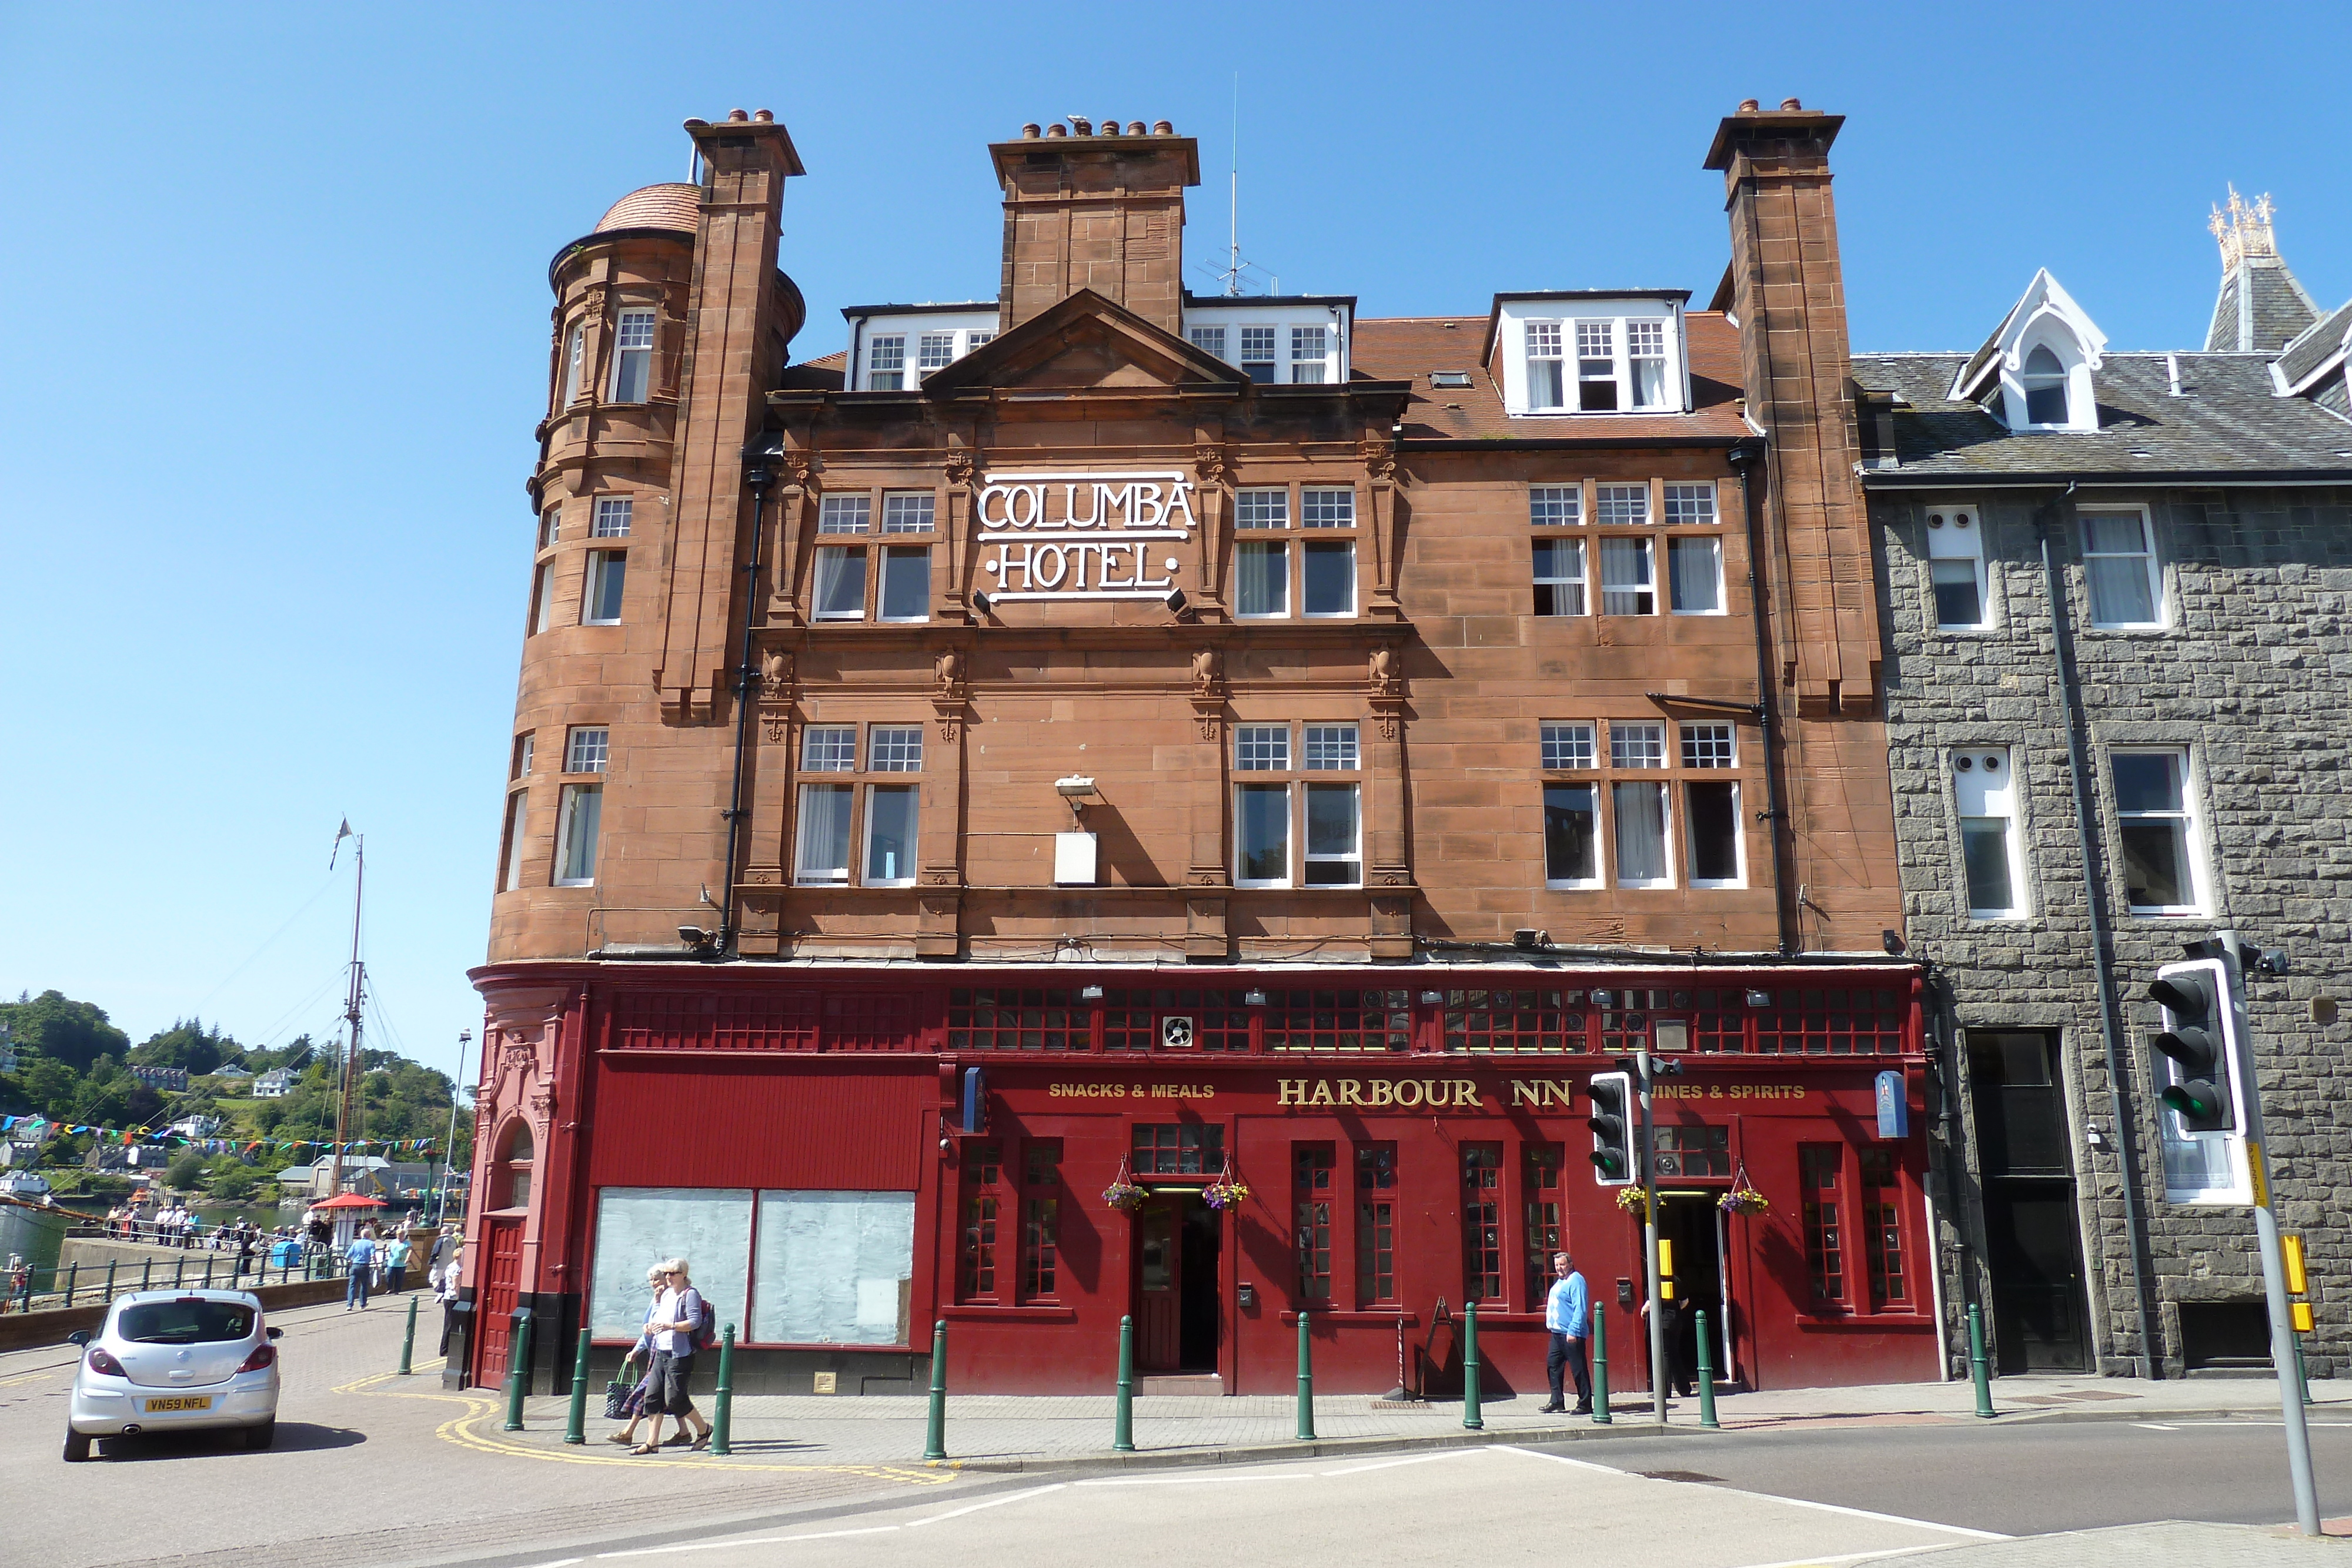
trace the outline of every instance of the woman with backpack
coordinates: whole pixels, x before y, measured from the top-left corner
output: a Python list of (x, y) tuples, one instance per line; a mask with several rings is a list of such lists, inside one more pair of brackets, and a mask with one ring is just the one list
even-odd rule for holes
[(664, 1414), (670, 1415), (697, 1430), (690, 1449), (706, 1449), (711, 1438), (711, 1427), (693, 1407), (687, 1386), (696, 1352), (710, 1339), (709, 1308), (691, 1282), (685, 1259), (670, 1259), (659, 1266), (663, 1287), (646, 1327), (653, 1346), (652, 1385), (646, 1406), (653, 1418), (647, 1441), (630, 1451), (641, 1457), (659, 1453)]

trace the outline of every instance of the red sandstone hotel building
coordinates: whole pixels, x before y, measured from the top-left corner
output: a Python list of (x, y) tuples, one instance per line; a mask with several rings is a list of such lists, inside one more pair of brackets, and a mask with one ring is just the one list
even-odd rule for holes
[[(583, 1326), (610, 1359), (637, 1334), (647, 1262), (679, 1253), (740, 1338), (738, 1387), (858, 1394), (920, 1388), (939, 1320), (959, 1389), (1108, 1391), (1123, 1315), (1154, 1388), (1265, 1394), (1292, 1387), (1297, 1312), (1308, 1311), (1327, 1392), (1410, 1385), (1459, 1386), (1458, 1317), (1479, 1301), (1488, 1391), (1541, 1388), (1545, 1260), (1570, 1248), (1609, 1318), (1618, 1387), (1642, 1385), (1640, 1230), (1590, 1165), (1589, 1081), (1643, 1043), (1683, 1067), (1658, 1099), (1662, 1220), (1675, 1298), (1708, 1308), (1730, 1382), (1753, 1387), (1939, 1375), (1946, 1337), (1921, 1127), (1940, 1095), (1922, 1049), (1920, 970), (1903, 959), (1868, 546), (1858, 489), (1828, 151), (1842, 121), (1790, 104), (1724, 119), (1704, 162), (1725, 178), (1731, 258), (1713, 298), (1537, 267), (1459, 317), (1365, 318), (1351, 296), (1196, 297), (1183, 287), (1184, 191), (1197, 182), (1196, 144), (1164, 123), (1033, 125), (987, 150), (1003, 196), (1002, 287), (993, 300), (851, 308), (835, 352), (795, 361), (805, 306), (776, 260), (793, 142), (766, 112), (689, 122), (700, 181), (635, 191), (558, 254), (527, 620), (488, 964), (473, 973), (488, 1009), (461, 1375), (497, 1384), (529, 1319), (533, 1386), (562, 1388)], [(1884, 1138), (1874, 1096), (1886, 1074), (1913, 1132)], [(1760, 1217), (1720, 1209), (1736, 1178), (1771, 1200)]]

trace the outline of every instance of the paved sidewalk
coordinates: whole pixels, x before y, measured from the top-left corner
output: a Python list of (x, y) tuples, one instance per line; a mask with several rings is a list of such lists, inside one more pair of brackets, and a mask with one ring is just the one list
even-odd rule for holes
[[(1295, 1398), (1138, 1396), (1133, 1407), (1134, 1454), (1112, 1451), (1113, 1396), (957, 1396), (950, 1393), (946, 1420), (948, 1464), (970, 1470), (1027, 1470), (1076, 1467), (1250, 1462), (1288, 1457), (1503, 1442), (1518, 1443), (1640, 1437), (1658, 1434), (1647, 1399), (1636, 1394), (1614, 1398), (1612, 1425), (1538, 1413), (1538, 1397), (1521, 1396), (1486, 1403), (1482, 1431), (1465, 1431), (1459, 1400), (1400, 1409), (1360, 1395), (1317, 1398), (1313, 1444), (1297, 1438)], [(776, 1461), (904, 1465), (921, 1462), (929, 1402), (920, 1396), (738, 1396), (732, 1405), (730, 1458), (666, 1449), (663, 1460), (700, 1466)], [(2013, 1377), (1993, 1383), (1996, 1421), (2004, 1424), (2092, 1419), (2281, 1418), (2275, 1385), (2266, 1380), (2204, 1379), (2157, 1383), (2090, 1377)], [(1827, 1426), (1991, 1425), (1975, 1417), (1972, 1385), (1962, 1382), (1726, 1394), (1717, 1403), (1724, 1430), (1794, 1429)], [(496, 1442), (535, 1449), (562, 1448), (569, 1401), (535, 1396), (527, 1402), (523, 1433), (497, 1432)], [(2314, 1383), (2314, 1419), (2352, 1420), (2352, 1381)], [(585, 1452), (625, 1456), (604, 1439), (615, 1426), (602, 1417), (602, 1387), (593, 1390)], [(1668, 1430), (1696, 1429), (1700, 1416), (1696, 1400), (1670, 1400)], [(712, 1398), (698, 1390), (698, 1406), (709, 1416)], [(482, 1423), (486, 1437), (503, 1422)]]

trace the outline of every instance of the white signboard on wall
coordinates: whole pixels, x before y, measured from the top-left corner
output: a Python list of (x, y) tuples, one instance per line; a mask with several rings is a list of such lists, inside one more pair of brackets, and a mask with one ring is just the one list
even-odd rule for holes
[(1198, 526), (1193, 506), (1194, 480), (1179, 470), (1160, 471), (994, 473), (982, 476), (975, 508), (982, 555), (982, 591), (1002, 601), (1164, 599), (1175, 586), (1181, 561), (1177, 552)]

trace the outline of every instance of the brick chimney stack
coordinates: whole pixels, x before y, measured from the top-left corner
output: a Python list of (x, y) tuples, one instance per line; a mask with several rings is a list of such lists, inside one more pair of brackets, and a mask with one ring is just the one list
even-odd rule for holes
[(1199, 183), (1197, 141), (1173, 134), (1171, 123), (1104, 121), (1098, 132), (1088, 120), (1076, 118), (1071, 127), (1025, 125), (1018, 141), (992, 144), (991, 152), (1003, 194), (1005, 216), (999, 330), (1010, 330), (1081, 288), (1093, 289), (1172, 333), (1181, 333), (1183, 190)]
[(1788, 611), (1781, 643), (1800, 713), (1868, 716), (1877, 710), (1879, 642), (1865, 504), (1853, 468), (1859, 444), (1846, 386), (1849, 344), (1828, 153), (1843, 117), (1808, 111), (1792, 98), (1774, 112), (1749, 99), (1719, 125), (1704, 166), (1725, 172), (1731, 235), (1732, 310), (1740, 326), (1743, 375), (1751, 413), (1771, 437), (1767, 515), (1786, 552)]

